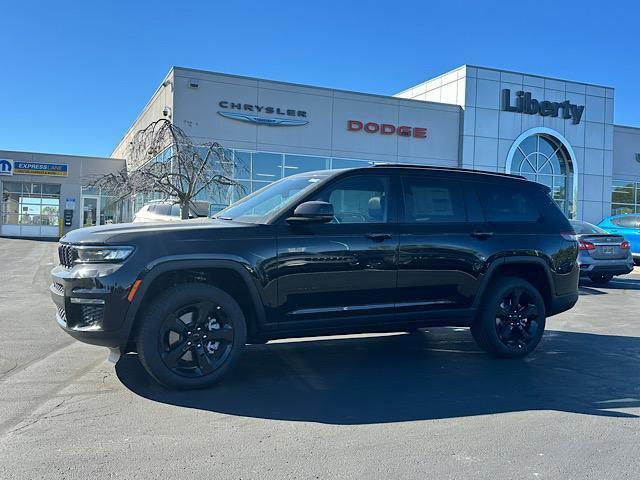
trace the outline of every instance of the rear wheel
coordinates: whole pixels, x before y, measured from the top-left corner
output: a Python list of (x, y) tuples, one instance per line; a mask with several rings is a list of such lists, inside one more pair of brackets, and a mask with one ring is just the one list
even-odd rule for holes
[(589, 277), (594, 283), (603, 285), (608, 283), (613, 277), (613, 275), (607, 274), (594, 274), (589, 276)]
[(201, 284), (184, 284), (173, 288), (153, 303), (143, 316), (137, 339), (138, 351), (141, 362), (150, 375), (165, 386), (179, 389), (202, 388), (213, 384), (229, 371), (243, 350), (246, 342), (246, 324), (242, 310), (234, 299), (225, 292), (213, 286)]
[(535, 349), (541, 338), (545, 328), (546, 318), (544, 301), (539, 291), (530, 283), (522, 279), (509, 277), (505, 277), (496, 281), (484, 298), (479, 314), (471, 328), (471, 333), (480, 347), (493, 355), (510, 358), (525, 356)]

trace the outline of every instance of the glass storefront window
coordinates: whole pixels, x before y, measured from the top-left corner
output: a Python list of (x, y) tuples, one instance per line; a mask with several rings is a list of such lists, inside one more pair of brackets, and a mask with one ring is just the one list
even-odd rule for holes
[[(233, 186), (210, 193), (205, 190), (198, 196), (198, 200), (208, 201), (210, 205), (210, 211), (215, 212), (235, 202), (269, 184), (284, 177), (306, 172), (319, 170), (364, 167), (372, 165), (373, 161), (294, 154), (284, 154), (273, 152), (237, 150), (231, 149), (227, 153), (229, 158), (234, 161), (234, 170), (233, 177), (241, 186)], [(119, 202), (119, 206), (107, 207), (111, 203), (106, 200), (103, 192), (91, 191), (85, 188), (82, 194), (100, 196), (101, 223), (105, 223), (130, 220), (132, 213), (128, 213), (131, 207), (134, 214), (145, 204), (153, 200), (167, 199), (157, 194), (139, 194), (128, 200)]]
[(234, 167), (234, 178), (251, 178), (251, 153), (249, 152), (236, 150), (234, 153), (235, 162)]
[(53, 184), (10, 182), (4, 181), (3, 186), (2, 209), (2, 223), (18, 225), (36, 225), (57, 226), (59, 222), (60, 198), (60, 185)]
[(284, 172), (284, 176), (294, 175), (294, 174), (320, 170), (324, 170), (329, 168), (329, 163), (328, 158), (299, 155), (294, 155), (286, 154), (285, 157)]
[(640, 213), (640, 182), (624, 181), (615, 180), (612, 182), (611, 207), (611, 214), (613, 215), (633, 213)]
[[(146, 195), (136, 195), (132, 200), (128, 199), (118, 200), (116, 197), (109, 195), (104, 191), (90, 187), (82, 187), (82, 197), (84, 204), (84, 211), (81, 213), (83, 226), (100, 225), (115, 223), (119, 223), (131, 220), (130, 206), (133, 204), (135, 212), (146, 202)], [(97, 210), (99, 203), (99, 213)]]
[(251, 179), (255, 180), (271, 182), (282, 178), (283, 156), (279, 154), (260, 152), (252, 153)]

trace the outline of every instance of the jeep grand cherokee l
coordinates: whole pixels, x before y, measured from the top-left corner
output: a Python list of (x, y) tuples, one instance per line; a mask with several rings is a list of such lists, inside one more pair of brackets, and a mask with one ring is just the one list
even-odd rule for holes
[(568, 221), (549, 196), (548, 188), (516, 176), (456, 169), (381, 164), (373, 167), (305, 173), (287, 177), (250, 195), (210, 218), (175, 223), (111, 225), (74, 230), (61, 239), (59, 247), (60, 265), (53, 269), (51, 291), (61, 328), (80, 341), (109, 347), (116, 354), (136, 351), (147, 372), (164, 385), (176, 388), (197, 388), (213, 384), (234, 365), (247, 343), (264, 343), (270, 339), (347, 333), (409, 331), (428, 326), (468, 326), (479, 347), (499, 357), (523, 357), (536, 348), (544, 331), (546, 318), (573, 307), (578, 297), (578, 244)]

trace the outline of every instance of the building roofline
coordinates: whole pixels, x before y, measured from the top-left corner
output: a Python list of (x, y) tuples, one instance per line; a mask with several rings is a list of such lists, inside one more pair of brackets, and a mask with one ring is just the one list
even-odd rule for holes
[(261, 82), (270, 82), (290, 86), (315, 89), (327, 91), (331, 91), (356, 95), (361, 95), (397, 101), (407, 101), (423, 106), (426, 104), (436, 106), (448, 106), (457, 109), (461, 108), (459, 105), (440, 102), (436, 102), (403, 98), (398, 97), (394, 95), (387, 95), (351, 90), (321, 86), (310, 84), (297, 83), (265, 78), (254, 77), (207, 70), (189, 68), (185, 67), (173, 66), (171, 72), (183, 71), (206, 74), (211, 74), (231, 78)]
[(440, 106), (451, 107), (459, 111), (461, 109), (460, 105), (401, 98), (391, 95), (386, 95), (363, 92), (306, 84), (296, 83), (264, 78), (246, 76), (208, 70), (190, 68), (172, 65), (163, 80), (155, 90), (143, 108), (120, 138), (117, 144), (112, 150), (111, 156), (132, 130), (134, 126), (151, 105), (152, 101), (164, 84), (172, 75), (175, 77), (175, 73), (180, 71), (214, 75), (230, 78), (234, 78), (259, 82), (271, 82), (291, 86), (352, 94), (397, 101), (407, 101), (423, 107), (427, 105), (442, 107)]
[(615, 88), (611, 86), (571, 80), (537, 74), (533, 74), (519, 71), (489, 67), (472, 64), (463, 64), (434, 77), (429, 78), (425, 80), (401, 90), (397, 94), (405, 92), (417, 86), (437, 79), (465, 67), (508, 73), (533, 77), (577, 84), (615, 90)]
[(0, 154), (16, 154), (39, 155), (45, 156), (64, 157), (69, 157), (81, 159), (107, 160), (112, 161), (124, 161), (126, 160), (118, 158), (112, 157), (105, 157), (84, 155), (80, 155), (60, 153), (42, 152), (33, 151), (11, 150), (0, 149)]
[(531, 74), (529, 73), (497, 68), (481, 66), (469, 64), (465, 64), (461, 66), (464, 66), (500, 72), (510, 73), (524, 75), (528, 76), (565, 82), (598, 87), (607, 89), (611, 89), (615, 90), (615, 88), (611, 86), (599, 84), (592, 83), (588, 83), (583, 81), (577, 81), (569, 79), (564, 79), (556, 77), (547, 76), (536, 74)]
[(135, 118), (131, 124), (121, 136), (118, 142), (112, 150), (111, 155), (112, 155), (131, 131), (138, 121), (150, 107), (152, 102), (154, 98), (158, 93), (168, 79), (176, 67), (172, 66), (167, 73), (163, 78), (162, 82), (157, 86), (153, 93), (149, 98), (145, 105)]
[(640, 126), (625, 125), (617, 124), (613, 124), (614, 128), (621, 128), (633, 130), (637, 131), (638, 134), (640, 134)]

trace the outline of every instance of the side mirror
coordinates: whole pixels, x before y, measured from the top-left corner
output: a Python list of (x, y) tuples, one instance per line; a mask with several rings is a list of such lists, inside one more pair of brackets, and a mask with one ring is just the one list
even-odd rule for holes
[(296, 207), (292, 217), (287, 218), (287, 222), (292, 224), (311, 223), (329, 223), (334, 217), (334, 213), (332, 204), (324, 201), (309, 201), (301, 204)]

